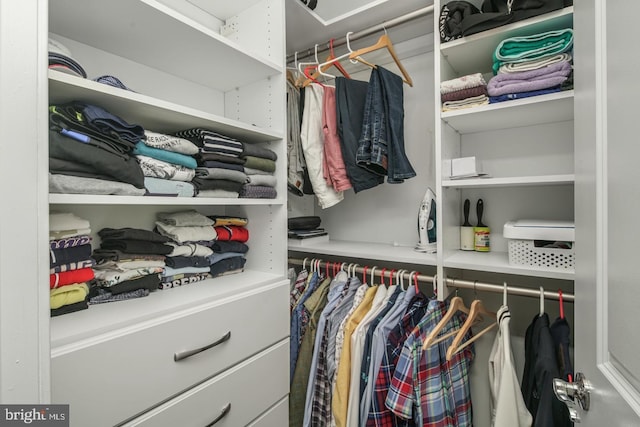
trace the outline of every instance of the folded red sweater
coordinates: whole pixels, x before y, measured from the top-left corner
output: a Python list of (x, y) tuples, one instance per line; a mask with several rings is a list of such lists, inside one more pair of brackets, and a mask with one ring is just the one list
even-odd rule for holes
[(59, 273), (51, 274), (50, 277), (50, 289), (52, 289), (71, 284), (77, 283), (87, 282), (95, 278), (93, 268), (84, 268), (82, 269)]
[(226, 241), (236, 241), (244, 243), (249, 240), (249, 232), (246, 228), (239, 226), (216, 226), (215, 229), (217, 233), (217, 240)]

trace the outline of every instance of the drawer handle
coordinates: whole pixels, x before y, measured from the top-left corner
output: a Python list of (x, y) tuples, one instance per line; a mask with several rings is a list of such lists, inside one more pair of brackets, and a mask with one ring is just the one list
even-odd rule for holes
[(206, 427), (210, 427), (217, 423), (229, 413), (231, 408), (231, 403), (228, 403), (223, 409), (220, 415), (216, 418), (210, 423), (205, 426)]
[(206, 346), (197, 349), (180, 352), (174, 354), (174, 361), (176, 362), (185, 359), (202, 352), (214, 347), (230, 339), (231, 335), (231, 330), (218, 340)]

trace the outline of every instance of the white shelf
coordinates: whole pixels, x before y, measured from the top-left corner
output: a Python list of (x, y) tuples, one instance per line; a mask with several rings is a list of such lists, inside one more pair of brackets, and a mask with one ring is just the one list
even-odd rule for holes
[(443, 180), (442, 186), (449, 188), (482, 188), (505, 187), (536, 186), (559, 185), (565, 185), (574, 184), (575, 180), (575, 175), (571, 174), (565, 174), (561, 175), (532, 176), (512, 177), (488, 178), (463, 179), (457, 180)]
[(244, 0), (222, 1), (200, 0), (187, 0), (191, 3), (195, 5), (199, 8), (221, 20), (225, 21), (229, 18), (239, 14), (241, 12), (248, 9), (261, 1), (262, 0)]
[(504, 252), (486, 252), (486, 253), (470, 251), (450, 251), (445, 253), (444, 262), (444, 267), (471, 270), (537, 277), (570, 280), (574, 280), (574, 271), (559, 270), (551, 269), (535, 269), (510, 265), (508, 261), (508, 254)]
[[(268, 59), (259, 52), (250, 52), (205, 26), (154, 0), (111, 0), (107, 2), (100, 0), (83, 0), (80, 6), (76, 0), (51, 0), (49, 7), (49, 30), (54, 33), (148, 66), (221, 91), (228, 91), (281, 73), (281, 64)], [(241, 5), (251, 5), (245, 1)]]
[(328, 255), (343, 257), (358, 258), (370, 260), (378, 260), (382, 262), (395, 262), (434, 266), (436, 265), (436, 254), (429, 254), (415, 251), (413, 247), (403, 246), (396, 246), (389, 244), (332, 240), (306, 246), (289, 246), (289, 251), (313, 254)]
[(560, 92), (469, 108), (461, 110), (441, 113), (441, 119), (458, 132), (464, 134), (500, 129), (514, 128), (549, 123), (553, 123), (573, 120), (574, 90)]
[(507, 38), (527, 35), (573, 27), (573, 6), (489, 30), (442, 44), (440, 49), (443, 59), (448, 62), (459, 76), (480, 72), (486, 73), (491, 71), (493, 53), (500, 42)]
[(117, 88), (111, 86), (52, 70), (49, 70), (49, 103), (63, 103), (76, 100), (95, 104), (123, 118), (129, 122), (139, 124), (147, 129), (163, 133), (169, 133), (196, 127), (203, 127), (248, 142), (262, 142), (283, 139), (283, 132), (260, 128), (234, 120), (200, 111), (145, 95)]
[(66, 194), (49, 194), (49, 204), (68, 205), (137, 205), (160, 206), (170, 205), (189, 206), (209, 206), (220, 205), (224, 206), (255, 205), (284, 205), (282, 198), (270, 199), (217, 198), (181, 197), (132, 196), (102, 195)]
[(159, 317), (175, 315), (178, 311), (188, 309), (195, 306), (208, 303), (222, 304), (231, 300), (245, 298), (246, 294), (263, 287), (278, 286), (286, 278), (269, 273), (247, 270), (242, 273), (219, 277), (171, 289), (154, 291), (147, 297), (103, 304), (90, 305), (88, 309), (51, 318), (51, 342), (52, 352), (61, 351), (62, 346), (77, 344), (81, 340), (99, 339), (98, 336), (129, 328), (144, 328), (146, 321), (157, 325)]

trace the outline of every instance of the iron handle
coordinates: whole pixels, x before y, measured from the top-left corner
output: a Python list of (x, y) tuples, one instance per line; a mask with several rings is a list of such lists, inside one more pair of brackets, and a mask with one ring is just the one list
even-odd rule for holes
[(575, 380), (572, 384), (561, 379), (555, 378), (553, 381), (553, 389), (556, 396), (561, 402), (565, 403), (569, 410), (569, 414), (572, 422), (579, 423), (581, 422), (579, 413), (579, 409), (586, 411), (588, 411), (590, 407), (590, 392), (592, 388), (591, 384), (582, 373), (576, 373)]
[(231, 408), (231, 403), (228, 403), (223, 409), (221, 413), (210, 423), (205, 426), (206, 427), (210, 427), (217, 423), (229, 413)]
[(216, 346), (230, 339), (231, 335), (231, 330), (222, 337), (216, 341), (206, 346), (199, 348), (191, 350), (180, 352), (174, 354), (174, 361), (177, 362), (183, 360), (199, 353), (203, 352)]

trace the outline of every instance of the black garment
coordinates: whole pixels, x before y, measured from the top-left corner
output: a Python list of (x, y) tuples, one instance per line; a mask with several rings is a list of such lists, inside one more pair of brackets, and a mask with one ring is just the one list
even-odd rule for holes
[(209, 267), (210, 263), (206, 257), (193, 257), (177, 256), (175, 257), (166, 257), (165, 262), (166, 266), (171, 267), (175, 269), (187, 267)]
[[(213, 153), (201, 152), (195, 155), (199, 165), (203, 165), (205, 161), (218, 162), (222, 162), (225, 167), (227, 167), (231, 164), (236, 165), (243, 165), (246, 161), (245, 159), (238, 157), (230, 156), (226, 156), (221, 154)], [(234, 170), (243, 170), (242, 168)], [(216, 166), (209, 166), (212, 167), (218, 167)]]
[(480, 10), (474, 5), (466, 1), (452, 1), (442, 6), (439, 17), (439, 30), (441, 42), (447, 42), (462, 37), (462, 20), (472, 14), (480, 13)]
[(288, 219), (288, 230), (311, 230), (315, 229), (319, 227), (321, 223), (321, 218), (317, 216), (305, 216), (301, 217), (294, 217)]
[(248, 253), (249, 247), (244, 243), (236, 241), (212, 241), (211, 248), (215, 253), (225, 253), (229, 252), (242, 253)]
[(90, 166), (85, 164), (75, 162), (64, 159), (58, 159), (49, 157), (49, 172), (54, 175), (63, 175), (98, 179), (117, 182), (120, 182), (113, 177), (108, 175), (96, 173), (94, 169)]
[(102, 240), (107, 240), (111, 239), (116, 240), (138, 240), (162, 243), (172, 242), (171, 239), (158, 233), (144, 229), (130, 228), (121, 228), (117, 229), (111, 228), (103, 228), (98, 233)]
[(91, 258), (91, 244), (80, 245), (79, 246), (59, 249), (54, 249), (50, 250), (50, 267), (53, 267), (86, 260)]
[(119, 250), (126, 253), (137, 254), (167, 255), (173, 251), (173, 247), (161, 243), (139, 240), (109, 239), (101, 241), (101, 249), (111, 250), (112, 249)]
[[(313, 187), (312, 186), (309, 175), (308, 170), (306, 166), (306, 160), (303, 165), (303, 180), (302, 191), (303, 195), (314, 195)], [(299, 115), (300, 127), (302, 124), (303, 115), (304, 111), (305, 90), (299, 90), (299, 102), (298, 106), (299, 110)], [(299, 151), (304, 159), (304, 154), (302, 150)]]
[(267, 148), (262, 147), (255, 144), (243, 143), (243, 149), (241, 157), (251, 156), (256, 157), (263, 158), (275, 161), (277, 160), (277, 154), (273, 151)]
[(206, 161), (199, 162), (198, 165), (203, 167), (212, 168), (219, 168), (238, 171), (240, 172), (244, 172), (244, 166), (241, 164), (227, 163), (220, 161), (204, 160)]
[(464, 36), (466, 36), (539, 15), (563, 8), (568, 5), (572, 4), (572, 1), (564, 0), (513, 0), (510, 13), (507, 0), (484, 0), (481, 8), (483, 13), (470, 15), (465, 17), (462, 22), (462, 31)]
[(51, 317), (53, 317), (78, 311), (88, 309), (88, 303), (86, 299), (85, 300), (75, 303), (63, 306), (56, 309), (51, 309), (50, 312)]
[(115, 262), (135, 260), (160, 261), (165, 261), (165, 255), (140, 254), (136, 254), (126, 253), (120, 250), (96, 249), (93, 253), (92, 258), (95, 259), (98, 264), (103, 264), (111, 261)]
[(125, 281), (106, 288), (109, 291), (114, 295), (126, 292), (134, 291), (140, 289), (148, 289), (149, 291), (153, 291), (158, 289), (161, 281), (160, 274), (151, 274), (139, 278)]
[(569, 416), (567, 407), (555, 397), (553, 390), (553, 378), (561, 378), (556, 357), (555, 346), (549, 325), (549, 319), (547, 314), (541, 315), (536, 315), (526, 331), (525, 338), (525, 364), (521, 388), (525, 403), (534, 420), (533, 427), (568, 427), (572, 426)]
[(50, 129), (63, 133), (67, 131), (74, 131), (91, 138), (90, 144), (95, 144), (100, 146), (115, 153), (126, 154), (133, 150), (135, 143), (130, 140), (124, 139), (118, 134), (114, 132), (105, 132), (93, 126), (83, 115), (84, 104), (72, 102), (67, 104), (49, 105), (49, 119)]
[(221, 260), (212, 265), (211, 264), (210, 273), (212, 277), (215, 277), (221, 275), (227, 272), (242, 269), (246, 262), (246, 258), (239, 256)]
[(96, 174), (109, 176), (118, 181), (131, 184), (137, 188), (144, 188), (144, 175), (136, 159), (126, 155), (118, 155), (92, 145), (85, 144), (76, 140), (62, 135), (53, 131), (49, 131), (49, 156), (58, 159), (62, 159), (83, 164), (94, 169)]
[(570, 343), (570, 327), (566, 319), (557, 318), (550, 327), (550, 331), (554, 341), (558, 364), (561, 376), (566, 381), (570, 375), (572, 378), (574, 373), (569, 351)]
[(335, 80), (336, 86), (336, 101), (338, 133), (341, 141), (341, 147), (347, 175), (355, 192), (361, 191), (372, 188), (384, 182), (384, 176), (377, 175), (361, 167), (356, 164), (356, 155), (363, 123), (365, 102), (368, 88), (368, 83), (337, 76)]
[(195, 178), (191, 181), (196, 187), (198, 191), (205, 190), (213, 190), (217, 189), (239, 193), (242, 188), (243, 184), (237, 182), (221, 179), (209, 179)]

